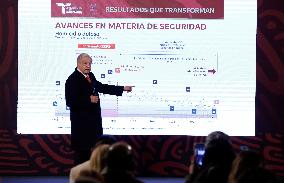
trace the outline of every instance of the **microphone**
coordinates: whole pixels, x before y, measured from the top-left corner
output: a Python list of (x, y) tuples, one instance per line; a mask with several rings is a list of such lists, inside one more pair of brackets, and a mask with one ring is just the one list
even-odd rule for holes
[(97, 90), (96, 87), (96, 82), (93, 82), (93, 95), (99, 96), (97, 95), (99, 95)]

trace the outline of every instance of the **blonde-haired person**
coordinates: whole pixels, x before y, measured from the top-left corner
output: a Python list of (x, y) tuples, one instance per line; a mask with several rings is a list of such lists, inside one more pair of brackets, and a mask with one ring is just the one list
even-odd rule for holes
[(99, 145), (93, 152), (90, 159), (90, 167), (92, 170), (96, 170), (97, 172), (101, 173), (104, 168), (105, 168), (106, 164), (106, 159), (107, 155), (110, 145), (108, 144), (101, 144), (103, 145)]
[(106, 162), (106, 157), (108, 150), (110, 146), (109, 144), (100, 144), (102, 145), (98, 145), (93, 151), (91, 155), (90, 160), (87, 161), (72, 168), (71, 168), (70, 172), (69, 181), (70, 183), (74, 183), (77, 177), (78, 178), (79, 176), (81, 171), (90, 170), (95, 171), (99, 173), (101, 173), (101, 172), (105, 166)]

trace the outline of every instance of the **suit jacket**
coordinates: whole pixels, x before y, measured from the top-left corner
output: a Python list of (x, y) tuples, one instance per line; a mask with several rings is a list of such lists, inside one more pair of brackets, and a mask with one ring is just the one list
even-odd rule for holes
[(100, 101), (97, 103), (91, 103), (90, 98), (91, 95), (98, 95), (98, 93), (101, 93), (114, 95), (121, 96), (123, 92), (123, 86), (118, 86), (103, 84), (101, 82), (97, 81), (93, 73), (89, 73), (90, 78), (92, 82), (89, 83), (85, 76), (75, 68), (75, 71), (70, 75), (66, 81), (65, 86), (65, 92), (66, 104), (70, 109), (71, 133), (71, 144), (74, 149), (88, 149), (94, 146), (95, 139), (103, 134), (101, 112)]

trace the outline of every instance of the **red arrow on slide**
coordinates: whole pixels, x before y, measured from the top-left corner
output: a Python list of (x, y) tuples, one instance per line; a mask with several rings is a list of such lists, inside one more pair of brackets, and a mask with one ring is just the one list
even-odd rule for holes
[(213, 70), (208, 70), (208, 73), (210, 73), (210, 72), (214, 74), (216, 72), (215, 69), (211, 69)]

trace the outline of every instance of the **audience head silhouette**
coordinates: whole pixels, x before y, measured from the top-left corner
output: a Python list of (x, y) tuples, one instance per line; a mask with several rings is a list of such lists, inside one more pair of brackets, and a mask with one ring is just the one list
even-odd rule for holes
[(213, 143), (214, 143), (215, 140), (223, 141), (227, 142), (231, 144), (230, 137), (228, 135), (221, 131), (215, 131), (213, 132), (212, 132), (209, 134), (208, 135), (206, 138), (205, 143), (205, 147), (209, 146)]
[(231, 166), (231, 164), (235, 157), (235, 155), (230, 139), (228, 135), (220, 131), (216, 131), (211, 133), (207, 136), (205, 143), (205, 153), (203, 163), (204, 166), (212, 165), (213, 164), (217, 165), (216, 164), (220, 165), (221, 164), (227, 166)]
[(107, 166), (109, 169), (124, 170), (133, 170), (134, 168), (134, 161), (132, 151), (132, 147), (126, 143), (121, 141), (122, 142), (118, 142), (110, 146), (107, 157)]
[(228, 176), (230, 171), (231, 165), (235, 157), (235, 155), (230, 139), (228, 135), (220, 131), (216, 131), (211, 133), (206, 137), (205, 146), (205, 151), (203, 161), (203, 163), (200, 169), (194, 169), (198, 172), (193, 172), (193, 176), (190, 177), (187, 182), (202, 183), (216, 182), (221, 183), (227, 183)]
[(239, 181), (238, 179), (237, 183), (277, 183), (278, 181), (274, 174), (270, 171), (262, 167), (258, 167), (258, 168), (253, 169), (244, 173), (244, 174), (240, 176)]
[(116, 183), (120, 182), (127, 183), (139, 183), (143, 182), (136, 178), (134, 174), (135, 167), (134, 164), (134, 159), (132, 149), (132, 147), (125, 142), (120, 141), (110, 146), (107, 156), (107, 162), (106, 167), (103, 171), (102, 174), (106, 183)]
[(228, 180), (228, 183), (237, 183), (240, 177), (252, 170), (261, 167), (263, 167), (264, 163), (261, 154), (251, 150), (245, 150), (247, 151), (242, 151), (237, 155), (232, 164), (231, 172), (230, 172)]
[(102, 144), (107, 144), (111, 145), (115, 143), (116, 141), (117, 143), (117, 140), (114, 136), (110, 135), (102, 135), (96, 139), (95, 146), (96, 147)]
[(70, 170), (70, 183), (74, 183), (74, 181), (79, 175), (80, 171), (85, 170), (92, 170), (97, 171), (100, 173), (106, 165), (106, 158), (109, 148), (109, 146), (117, 141), (114, 136), (108, 135), (103, 135), (96, 139), (94, 147), (93, 147), (91, 155), (89, 160), (77, 165)]

